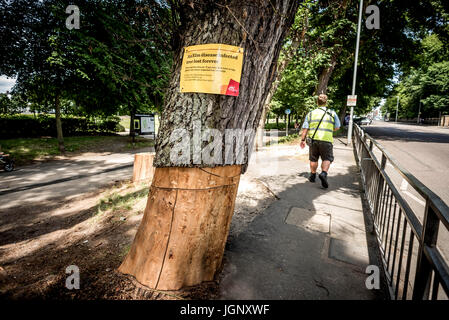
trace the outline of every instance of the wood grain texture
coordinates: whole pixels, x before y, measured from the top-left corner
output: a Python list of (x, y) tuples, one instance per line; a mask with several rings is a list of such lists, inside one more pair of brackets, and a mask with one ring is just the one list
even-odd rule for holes
[(147, 181), (151, 180), (154, 174), (153, 159), (154, 161), (154, 154), (148, 153), (139, 153), (135, 154), (134, 161), (132, 182), (136, 183), (139, 182)]
[(120, 272), (134, 276), (141, 283), (151, 288), (163, 290), (176, 290), (186, 286), (190, 286), (214, 279), (216, 271), (220, 267), (232, 216), (242, 166), (229, 166), (204, 169), (198, 168), (156, 168), (145, 211), (143, 218), (130, 251), (119, 269)]

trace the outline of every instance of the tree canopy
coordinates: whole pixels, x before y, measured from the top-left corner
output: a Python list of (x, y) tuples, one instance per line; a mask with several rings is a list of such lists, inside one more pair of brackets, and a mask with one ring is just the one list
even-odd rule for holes
[[(395, 95), (395, 91), (400, 91), (397, 82), (399, 78), (404, 97), (402, 105), (405, 110), (413, 110), (413, 104), (418, 108), (416, 102), (421, 95), (425, 113), (430, 110), (435, 113), (447, 107), (447, 68), (446, 64), (447, 38), (447, 4), (443, 1), (423, 1), (419, 3), (397, 0), (374, 3), (365, 0), (363, 13), (368, 5), (375, 4), (380, 8), (380, 29), (367, 29), (364, 22), (368, 14), (363, 15), (356, 89), (358, 100), (355, 110), (356, 114), (366, 114), (379, 105), (382, 99)], [(346, 96), (351, 93), (358, 10), (358, 1), (311, 1), (304, 4), (298, 11), (295, 26), (303, 31), (301, 40), (294, 54), (289, 60), (272, 101), (272, 112), (280, 116), (287, 107), (302, 116), (316, 104), (314, 97), (319, 93), (326, 92), (329, 96), (329, 105), (340, 113), (342, 118), (346, 111)], [(287, 42), (283, 51), (288, 51), (295, 42)], [(386, 106), (390, 106), (393, 99), (389, 97)], [(410, 88), (415, 85), (412, 94)], [(280, 59), (285, 59), (285, 53)]]
[[(106, 116), (119, 113), (132, 115), (137, 112), (161, 111), (170, 73), (173, 51), (180, 42), (176, 36), (183, 27), (179, 15), (179, 1), (140, 0), (81, 0), (77, 2), (80, 12), (80, 29), (68, 29), (65, 24), (67, 2), (60, 0), (11, 0), (0, 3), (0, 56), (0, 74), (18, 78), (10, 96), (2, 95), (0, 111), (4, 113), (15, 113), (26, 107), (33, 111), (48, 112), (55, 109), (57, 104), (63, 114)], [(385, 100), (384, 112), (396, 109), (396, 96), (400, 97), (400, 117), (416, 117), (420, 108), (422, 116), (434, 117), (449, 111), (448, 85), (449, 81), (448, 45), (449, 41), (448, 2), (441, 0), (427, 0), (416, 2), (401, 0), (383, 0), (376, 2), (369, 0), (364, 3), (356, 92), (358, 96), (357, 114), (365, 114)], [(346, 97), (351, 91), (358, 11), (358, 0), (302, 1), (281, 53), (276, 81), (269, 96), (271, 112), (280, 116), (288, 108), (301, 118), (314, 104), (317, 93), (326, 92), (329, 96), (329, 104), (343, 117), (346, 111)], [(380, 29), (365, 28), (366, 7), (372, 4), (378, 5), (380, 14)]]

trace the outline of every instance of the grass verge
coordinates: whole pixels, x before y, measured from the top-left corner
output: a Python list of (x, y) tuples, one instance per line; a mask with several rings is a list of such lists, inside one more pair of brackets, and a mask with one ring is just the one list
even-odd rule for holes
[[(136, 138), (136, 143), (131, 143), (129, 136), (121, 136), (115, 135), (113, 136), (90, 136), (68, 137), (64, 137), (65, 148), (68, 156), (74, 155), (85, 152), (120, 152), (154, 146), (154, 141), (149, 139), (141, 138)], [(58, 148), (58, 143), (56, 138), (46, 137), (40, 138), (21, 138), (0, 140), (0, 151), (11, 154), (15, 161), (16, 165), (23, 165), (31, 163), (36, 160), (51, 159), (60, 154)]]
[(280, 144), (289, 143), (293, 143), (298, 142), (299, 144), (299, 139), (300, 137), (298, 133), (293, 133), (295, 134), (291, 134), (288, 136), (284, 136), (279, 138), (278, 143)]

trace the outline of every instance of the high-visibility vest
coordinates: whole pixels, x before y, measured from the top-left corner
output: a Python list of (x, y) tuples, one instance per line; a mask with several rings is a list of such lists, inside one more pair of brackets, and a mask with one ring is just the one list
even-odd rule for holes
[[(334, 112), (328, 109), (324, 117), (322, 116), (326, 109), (325, 107), (320, 107), (310, 112), (307, 116), (307, 120), (309, 125), (308, 137), (312, 138), (313, 134), (314, 135), (313, 140), (318, 140), (322, 141), (333, 142), (333, 132), (335, 123), (334, 116)], [(320, 125), (318, 129), (317, 127), (320, 122), (321, 118), (323, 118)], [(315, 130), (316, 134), (314, 136)]]

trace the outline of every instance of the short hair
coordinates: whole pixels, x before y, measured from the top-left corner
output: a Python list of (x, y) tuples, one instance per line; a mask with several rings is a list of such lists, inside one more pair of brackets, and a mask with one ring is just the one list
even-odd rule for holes
[(327, 101), (327, 97), (328, 99), (327, 95), (323, 94), (320, 94), (318, 97), (318, 105), (321, 106), (326, 105)]

